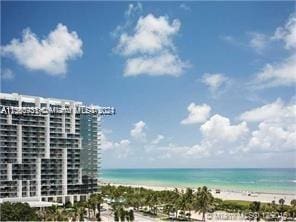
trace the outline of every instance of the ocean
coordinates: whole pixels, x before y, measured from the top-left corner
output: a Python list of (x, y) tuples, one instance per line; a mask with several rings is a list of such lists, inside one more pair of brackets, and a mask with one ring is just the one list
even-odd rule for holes
[(138, 185), (164, 186), (181, 187), (196, 187), (205, 185), (212, 189), (219, 188), (224, 190), (239, 191), (265, 192), (268, 193), (287, 193), (296, 194), (296, 169), (103, 169), (101, 175), (104, 182), (129, 184)]

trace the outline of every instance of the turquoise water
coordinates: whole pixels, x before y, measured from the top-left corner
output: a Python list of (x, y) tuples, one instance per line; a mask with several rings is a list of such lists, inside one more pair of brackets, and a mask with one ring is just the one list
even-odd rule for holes
[(104, 169), (102, 172), (102, 177), (104, 182), (108, 182), (132, 184), (163, 186), (186, 187), (196, 187), (205, 185), (211, 188), (218, 188), (226, 190), (243, 191), (253, 191), (279, 193), (291, 193), (296, 194), (296, 169)]

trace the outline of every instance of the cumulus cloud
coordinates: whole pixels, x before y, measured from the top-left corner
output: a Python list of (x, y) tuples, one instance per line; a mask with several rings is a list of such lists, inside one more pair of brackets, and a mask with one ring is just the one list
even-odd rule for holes
[(159, 142), (164, 139), (164, 136), (160, 134), (158, 135), (157, 136), (151, 143), (151, 144), (155, 144), (154, 145), (161, 143)]
[(228, 82), (229, 82), (229, 79), (223, 74), (218, 73), (216, 74), (205, 73), (202, 77), (202, 81), (211, 91), (211, 92), (215, 93), (224, 85)]
[(245, 151), (276, 152), (282, 152), (296, 150), (296, 130), (295, 123), (293, 129), (291, 127), (283, 126), (270, 122), (263, 122), (259, 124), (258, 129), (252, 132), (252, 136), (249, 141), (248, 145), (246, 146)]
[(101, 137), (101, 148), (104, 152), (113, 151), (117, 158), (126, 158), (130, 152), (131, 150), (130, 146), (131, 142), (127, 139), (123, 139), (117, 142), (110, 141), (102, 132)]
[(255, 82), (256, 86), (260, 88), (264, 88), (278, 86), (294, 86), (296, 82), (296, 54), (294, 54), (280, 63), (270, 64), (266, 64), (261, 71), (256, 74)]
[(23, 31), (22, 39), (14, 39), (7, 45), (1, 47), (1, 55), (6, 57), (10, 57), (15, 58), (17, 62), (25, 67), (30, 70), (38, 70), (43, 71), (51, 75), (64, 75), (67, 71), (67, 63), (71, 60), (83, 55), (82, 46), (83, 43), (75, 31), (69, 31), (67, 27), (62, 24), (58, 24), (56, 28), (52, 31), (49, 34), (46, 38), (40, 39), (28, 28)]
[(183, 73), (184, 71), (189, 65), (181, 60), (176, 52), (176, 48), (174, 44), (173, 39), (179, 31), (181, 26), (181, 23), (177, 18), (170, 22), (168, 17), (161, 16), (157, 17), (152, 14), (148, 14), (146, 17), (141, 16), (138, 20), (130, 35), (127, 31), (123, 31), (119, 38), (119, 41), (115, 51), (127, 59), (124, 71), (124, 76), (134, 76), (142, 74), (153, 75), (168, 75), (177, 76)]
[(186, 11), (191, 11), (191, 10), (190, 6), (184, 3), (181, 3), (179, 6), (180, 8)]
[(103, 133), (100, 135), (101, 141), (101, 148), (103, 151), (110, 150), (114, 148), (113, 142), (107, 139), (106, 135)]
[(124, 73), (125, 76), (136, 76), (142, 73), (146, 73), (148, 69), (149, 71), (149, 75), (154, 76), (167, 75), (176, 76), (180, 75), (180, 74), (186, 66), (176, 55), (168, 53), (167, 53), (156, 56), (149, 56), (139, 57), (128, 59), (127, 59), (125, 68)]
[(248, 122), (272, 121), (274, 121), (278, 119), (279, 118), (291, 118), (296, 117), (296, 109), (295, 105), (288, 105), (286, 106), (283, 101), (280, 98), (275, 101), (271, 103), (250, 110), (245, 112), (240, 115), (240, 119), (244, 120)]
[(292, 103), (285, 104), (280, 98), (275, 101), (271, 103), (252, 109), (241, 114), (240, 118), (249, 122), (258, 122), (258, 128), (253, 131), (248, 143), (244, 148), (243, 151), (262, 152), (280, 152), (290, 151), (296, 148), (296, 105)]
[(251, 38), (249, 44), (249, 46), (259, 53), (261, 53), (266, 47), (268, 45), (269, 39), (265, 34), (254, 32), (249, 33), (249, 34)]
[(271, 38), (277, 40), (281, 40), (285, 42), (285, 48), (288, 49), (295, 49), (296, 47), (296, 14), (292, 14), (289, 18), (286, 24), (282, 27), (278, 27), (275, 32), (273, 37)]
[[(207, 159), (211, 160), (217, 158), (222, 155), (228, 155), (232, 158), (236, 158), (242, 155), (249, 157), (250, 153), (255, 153), (264, 155), (274, 153), (294, 152), (296, 148), (296, 105), (292, 102), (286, 103), (280, 98), (273, 102), (248, 110), (240, 115), (240, 122), (234, 124), (229, 118), (216, 114), (209, 118), (207, 117), (199, 129), (201, 136), (200, 140), (191, 145), (185, 144), (176, 144), (172, 142), (168, 143), (163, 140), (164, 136), (159, 134), (151, 140), (146, 139), (150, 137), (145, 132), (146, 123), (142, 121), (135, 123), (130, 133), (132, 139), (140, 139), (145, 138), (145, 140), (141, 140), (143, 149), (138, 149), (138, 145), (130, 143), (130, 140), (121, 140), (118, 142), (105, 142), (105, 151), (109, 149), (113, 151), (115, 157), (120, 158), (144, 158), (148, 160), (168, 160), (178, 158), (181, 162), (185, 162), (189, 160)], [(250, 122), (251, 128), (248, 127), (247, 122)], [(101, 141), (105, 141), (104, 136)]]
[(194, 104), (196, 103), (189, 103), (191, 104), (187, 107), (188, 113), (189, 111), (188, 117), (181, 121), (181, 124), (190, 124), (201, 123), (205, 122), (208, 118), (210, 114), (211, 108), (209, 105), (205, 104), (199, 105)]
[(180, 145), (170, 144), (166, 149), (162, 149), (164, 153), (169, 154), (166, 156), (174, 158), (179, 157), (194, 159), (204, 158), (208, 158), (212, 156), (218, 156), (226, 153), (230, 154), (234, 148), (238, 146), (243, 142), (247, 140), (249, 130), (245, 121), (238, 124), (231, 124), (229, 119), (220, 115), (216, 114), (207, 121), (202, 125), (200, 126), (200, 130), (202, 138), (199, 143), (192, 145)]
[(145, 139), (146, 135), (145, 131), (144, 131), (146, 127), (146, 123), (142, 121), (140, 121), (134, 124), (134, 128), (130, 131), (130, 134), (133, 138), (143, 140)]
[(295, 14), (291, 15), (286, 24), (282, 27), (278, 27), (273, 35), (270, 39), (270, 41), (279, 40), (283, 41), (285, 44), (285, 49), (290, 50), (291, 54), (285, 59), (279, 62), (271, 64), (267, 64), (255, 75), (255, 79), (253, 83), (257, 88), (263, 88), (281, 86), (294, 86), (296, 82), (296, 55), (295, 51), (296, 47), (296, 18)]
[(211, 155), (210, 150), (205, 146), (201, 146), (203, 145), (195, 144), (197, 145), (189, 146), (184, 153), (185, 156), (188, 157), (193, 157), (198, 158), (207, 157)]
[(1, 68), (1, 74), (0, 76), (1, 80), (10, 80), (14, 79), (15, 75), (13, 71), (11, 69), (7, 68), (3, 68), (2, 70)]
[(200, 128), (202, 135), (208, 139), (215, 141), (219, 140), (224, 141), (234, 142), (249, 131), (246, 122), (242, 122), (239, 124), (235, 125), (231, 125), (229, 119), (218, 114), (217, 114), (213, 116), (212, 116), (208, 121), (203, 124)]
[(119, 43), (117, 47), (120, 52), (124, 55), (133, 55), (139, 53), (145, 53), (152, 54), (173, 46), (172, 37), (177, 34), (180, 28), (181, 24), (179, 20), (175, 19), (170, 23), (167, 17), (161, 16), (157, 18), (153, 14), (149, 14), (144, 17), (140, 17), (134, 30), (134, 34), (130, 35), (124, 33), (120, 36)]
[(141, 12), (142, 12), (143, 8), (142, 4), (138, 2), (139, 3), (133, 4), (132, 3), (128, 5), (128, 9), (126, 10), (125, 15), (128, 17), (133, 16), (133, 15), (138, 13)]
[(283, 41), (285, 44), (285, 48), (289, 50), (291, 49), (295, 49), (296, 47), (296, 15), (292, 14), (284, 26), (276, 28), (275, 32), (274, 33), (271, 37), (265, 34), (257, 32), (250, 32), (249, 34), (251, 38), (250, 39), (249, 46), (255, 50), (260, 53), (264, 49), (270, 44), (274, 41), (279, 40)]

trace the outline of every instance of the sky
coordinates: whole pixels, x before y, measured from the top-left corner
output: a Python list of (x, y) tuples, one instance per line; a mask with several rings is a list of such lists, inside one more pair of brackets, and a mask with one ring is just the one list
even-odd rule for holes
[(5, 2), (1, 1), (1, 92), (77, 100), (89, 104), (115, 107), (117, 112), (115, 116), (102, 117), (101, 130), (102, 168), (171, 168), (272, 167), (277, 168), (296, 167), (296, 106), (295, 102), (296, 66), (296, 24), (295, 1), (275, 2), (115, 2)]

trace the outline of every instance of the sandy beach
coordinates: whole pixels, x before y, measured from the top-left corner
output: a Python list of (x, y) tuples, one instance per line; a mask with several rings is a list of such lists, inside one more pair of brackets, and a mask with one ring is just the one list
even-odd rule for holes
[[(278, 193), (271, 193), (265, 192), (267, 193), (259, 192), (237, 191), (224, 190), (220, 189), (220, 193), (215, 192), (218, 189), (211, 189), (211, 193), (212, 193), (214, 197), (219, 198), (223, 200), (235, 200), (254, 201), (258, 201), (268, 203), (272, 203), (270, 202), (275, 201), (277, 204), (280, 198), (285, 199), (285, 204), (290, 204), (291, 200), (296, 199), (296, 194)], [(147, 189), (158, 190), (158, 191), (163, 190), (173, 190), (176, 188), (185, 190), (187, 188), (181, 187), (157, 186), (145, 185), (140, 184), (136, 185), (134, 184), (112, 183), (111, 183), (104, 182), (99, 184), (103, 185), (107, 185), (108, 184), (116, 186), (121, 186), (142, 187)]]

